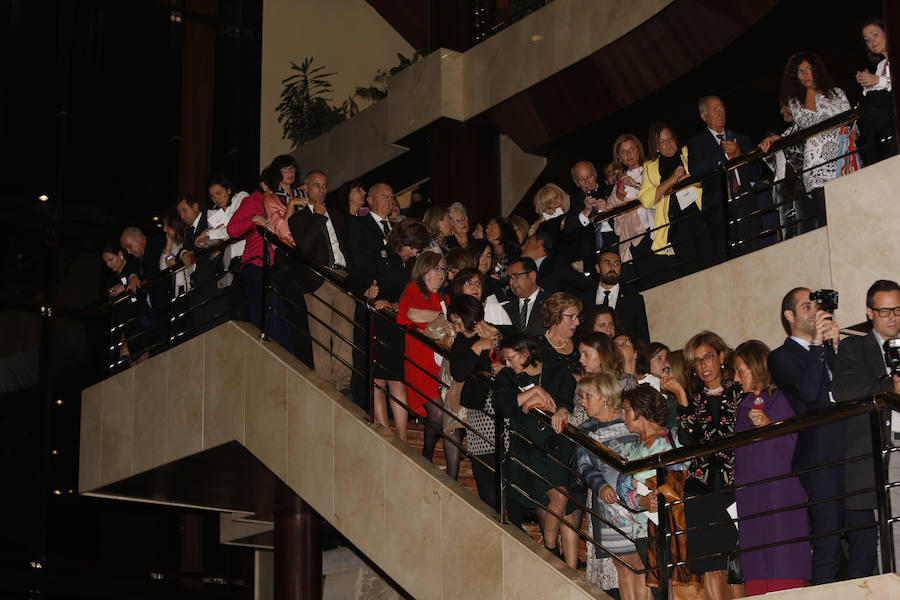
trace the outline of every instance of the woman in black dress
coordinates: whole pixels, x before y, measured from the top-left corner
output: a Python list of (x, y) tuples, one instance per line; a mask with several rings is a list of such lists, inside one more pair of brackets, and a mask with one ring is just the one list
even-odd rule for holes
[[(733, 491), (711, 494), (733, 485), (734, 450), (724, 450), (693, 459), (688, 468), (689, 473), (685, 486), (687, 501), (685, 505), (689, 567), (691, 571), (702, 576), (706, 597), (712, 600), (723, 598), (736, 598), (745, 596), (743, 585), (727, 585), (727, 554), (737, 549), (737, 531), (726, 509), (736, 501)], [(740, 386), (733, 382), (730, 364), (731, 350), (720, 336), (710, 331), (704, 331), (690, 338), (684, 349), (685, 370), (689, 374), (688, 391), (676, 385), (675, 393), (678, 409), (679, 440), (686, 446), (703, 444), (734, 432), (738, 405), (742, 398)], [(726, 553), (723, 557), (695, 560), (694, 558), (717, 553)], [(726, 522), (722, 525), (690, 531), (694, 527), (704, 526), (714, 522)]]
[[(566, 521), (579, 529), (581, 522), (580, 512), (568, 506), (578, 506), (567, 498), (570, 474), (566, 466), (574, 453), (573, 444), (559, 434), (565, 426), (567, 417), (574, 409), (575, 380), (570, 371), (551, 358), (550, 362), (544, 362), (541, 349), (544, 344), (532, 336), (517, 333), (503, 339), (500, 346), (500, 362), (507, 366), (496, 374), (494, 386), (495, 408), (501, 416), (510, 418), (510, 427), (526, 438), (527, 442), (516, 435), (510, 435), (510, 454), (534, 470), (538, 475), (531, 474), (515, 461), (510, 462), (510, 474), (512, 481), (528, 494), (533, 500), (520, 496), (516, 505), (516, 494), (511, 494), (509, 505), (510, 520), (518, 525), (522, 517), (516, 511), (536, 503), (545, 546), (559, 557), (558, 541), (561, 531), (566, 563), (577, 568), (577, 534), (552, 514), (565, 515)], [(527, 412), (533, 405), (553, 413), (552, 429), (544, 426)], [(575, 535), (575, 543), (570, 545), (571, 535)]]
[(390, 321), (395, 320), (400, 298), (404, 289), (409, 282), (418, 252), (429, 245), (430, 238), (423, 224), (415, 220), (407, 219), (395, 225), (388, 236), (385, 248), (376, 262), (374, 282), (363, 295), (374, 303), (374, 308), (382, 313), (374, 316), (375, 324), (376, 347), (370, 349), (376, 356), (374, 378), (373, 409), (375, 422), (389, 428), (385, 390), (389, 391), (393, 402), (391, 406), (397, 435), (402, 441), (407, 442), (408, 412), (405, 386), (403, 382), (405, 342), (402, 328), (388, 322), (388, 317), (383, 309), (390, 309)]

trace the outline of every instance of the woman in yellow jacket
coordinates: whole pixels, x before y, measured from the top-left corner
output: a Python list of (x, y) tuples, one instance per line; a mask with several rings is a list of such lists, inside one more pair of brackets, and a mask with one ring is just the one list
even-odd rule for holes
[[(680, 264), (684, 265), (680, 271), (687, 272), (694, 270), (692, 263), (699, 262), (703, 257), (698, 255), (701, 244), (702, 227), (698, 212), (702, 209), (702, 197), (700, 183), (674, 194), (669, 193), (676, 184), (690, 175), (688, 169), (688, 149), (681, 146), (675, 133), (666, 123), (658, 122), (650, 127), (648, 137), (648, 154), (653, 159), (645, 163), (642, 182), (638, 194), (638, 199), (645, 208), (655, 210), (655, 229), (651, 250), (658, 256), (674, 256)], [(698, 215), (693, 218), (682, 219), (690, 215)]]

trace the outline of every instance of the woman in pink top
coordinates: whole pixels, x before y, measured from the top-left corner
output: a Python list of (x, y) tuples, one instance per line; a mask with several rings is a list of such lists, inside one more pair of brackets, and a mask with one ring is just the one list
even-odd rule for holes
[(305, 195), (295, 184), (299, 168), (296, 162), (290, 155), (280, 155), (275, 158), (270, 166), (266, 169), (264, 181), (269, 190), (264, 199), (265, 215), (268, 229), (276, 234), (284, 242), (293, 246), (294, 242), (287, 221), (298, 207), (304, 207), (307, 202)]

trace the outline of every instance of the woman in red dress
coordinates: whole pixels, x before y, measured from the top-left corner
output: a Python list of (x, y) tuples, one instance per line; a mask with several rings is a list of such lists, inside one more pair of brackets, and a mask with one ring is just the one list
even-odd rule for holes
[[(420, 416), (427, 417), (423, 455), (431, 461), (436, 442), (443, 428), (443, 414), (439, 407), (428, 400), (441, 404), (439, 384), (439, 366), (433, 349), (407, 334), (405, 350), (404, 373), (409, 409)], [(447, 271), (446, 264), (441, 254), (434, 252), (423, 252), (418, 257), (412, 273), (411, 282), (406, 287), (401, 297), (397, 320), (399, 324), (422, 330), (437, 316), (446, 313), (446, 307), (449, 303), (447, 296), (440, 294), (439, 290), (443, 287)]]

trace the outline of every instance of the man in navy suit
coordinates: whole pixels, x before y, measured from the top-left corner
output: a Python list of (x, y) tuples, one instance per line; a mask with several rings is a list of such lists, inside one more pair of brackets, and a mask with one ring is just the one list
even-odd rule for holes
[[(784, 394), (796, 414), (811, 412), (830, 406), (835, 401), (832, 392), (832, 379), (835, 372), (835, 357), (839, 341), (839, 328), (832, 315), (821, 310), (810, 298), (810, 289), (798, 286), (787, 293), (782, 302), (782, 324), (789, 336), (782, 345), (769, 354), (768, 367), (775, 383)], [(846, 422), (838, 421), (799, 431), (792, 466), (794, 472), (844, 460), (846, 447)], [(862, 524), (860, 511), (846, 510), (841, 499), (809, 505), (811, 534), (816, 535)], [(813, 556), (812, 560), (814, 585), (838, 580), (841, 551), (840, 534), (819, 537), (812, 540)], [(799, 479), (806, 490), (810, 502), (844, 494), (843, 465), (798, 474)], [(848, 577), (855, 578), (870, 575), (874, 560), (873, 529), (865, 529), (846, 533), (849, 544)]]
[[(883, 348), (885, 341), (900, 338), (900, 286), (896, 281), (878, 280), (869, 288), (866, 299), (866, 315), (873, 328), (866, 336), (849, 338), (844, 341), (835, 363), (835, 374), (833, 388), (835, 398), (839, 403), (887, 391), (900, 392), (900, 376), (891, 374), (886, 362)], [(873, 454), (869, 413), (852, 418), (848, 424), (847, 458)], [(846, 491), (870, 488), (875, 485), (874, 466), (870, 458), (861, 462), (847, 463), (844, 472)], [(847, 508), (862, 514), (873, 521), (876, 498), (872, 493), (848, 497), (845, 502)], [(884, 413), (885, 439), (891, 445), (900, 445), (900, 417)], [(887, 455), (889, 463), (889, 482), (900, 481), (900, 458), (895, 452)], [(893, 517), (900, 513), (900, 488), (895, 487), (890, 490)], [(895, 566), (897, 562), (896, 551), (900, 549), (900, 529), (894, 524)], [(875, 541), (874, 530), (872, 530), (871, 551), (874, 571)]]
[[(765, 205), (765, 198), (753, 192), (753, 185), (762, 175), (761, 164), (757, 161), (720, 176), (709, 178), (703, 182), (702, 208), (706, 224), (711, 228), (716, 253), (721, 253), (726, 248), (725, 229), (726, 218), (724, 208), (727, 203), (727, 187), (731, 188), (732, 201), (729, 214), (732, 220), (749, 214)], [(701, 120), (706, 124), (707, 128), (689, 139), (687, 144), (690, 175), (701, 177), (713, 171), (727, 161), (732, 160), (754, 148), (746, 135), (726, 128), (726, 111), (722, 100), (716, 96), (705, 96), (699, 100), (698, 106)], [(746, 218), (740, 220), (731, 231), (735, 240), (748, 240), (736, 248), (741, 253), (760, 247), (759, 241), (748, 239), (760, 231), (761, 222), (759, 218)], [(771, 206), (771, 196), (769, 192), (767, 205)], [(775, 215), (775, 225), (777, 228), (777, 215)]]
[[(359, 296), (363, 295), (374, 283), (377, 261), (385, 250), (386, 239), (392, 227), (388, 218), (395, 202), (392, 187), (384, 183), (377, 183), (369, 188), (366, 201), (370, 209), (368, 215), (348, 221), (346, 240), (348, 253), (349, 273), (343, 284), (349, 291)], [(351, 377), (351, 390), (354, 401), (366, 411), (369, 405), (367, 380), (358, 373), (366, 373), (369, 367), (365, 351), (368, 345), (368, 325), (369, 313), (366, 307), (358, 304), (355, 310), (355, 322), (364, 327), (354, 327), (354, 345), (361, 350), (354, 350), (353, 355), (354, 370)]]
[(590, 294), (585, 300), (585, 306), (593, 305), (608, 306), (615, 310), (617, 324), (617, 328), (623, 332), (640, 338), (649, 344), (650, 339), (644, 299), (639, 293), (631, 291), (620, 284), (621, 268), (621, 257), (615, 249), (607, 248), (598, 252), (598, 258), (596, 264), (596, 270), (599, 278)]

